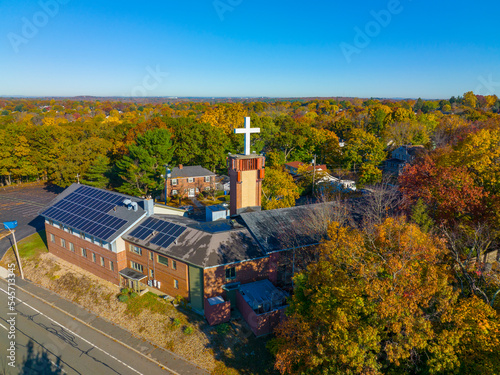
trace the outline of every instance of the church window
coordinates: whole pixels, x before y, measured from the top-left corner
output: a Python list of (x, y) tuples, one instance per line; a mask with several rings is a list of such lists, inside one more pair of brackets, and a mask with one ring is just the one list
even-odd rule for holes
[(236, 277), (235, 267), (229, 267), (231, 268), (227, 268), (225, 272), (226, 272), (226, 279), (230, 280), (231, 279), (235, 279)]

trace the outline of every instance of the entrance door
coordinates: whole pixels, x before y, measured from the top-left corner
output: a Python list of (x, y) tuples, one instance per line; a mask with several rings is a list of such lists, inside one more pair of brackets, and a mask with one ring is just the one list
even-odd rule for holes
[(194, 188), (190, 188), (189, 191), (189, 195), (187, 196), (191, 197), (195, 197), (195, 190)]
[(236, 290), (238, 289), (230, 289), (232, 290), (227, 290), (226, 295), (227, 299), (230, 301), (231, 305), (231, 309), (237, 308), (236, 307)]

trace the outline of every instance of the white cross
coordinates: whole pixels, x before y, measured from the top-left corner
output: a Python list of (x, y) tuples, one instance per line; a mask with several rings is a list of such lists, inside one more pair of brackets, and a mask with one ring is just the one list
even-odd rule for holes
[(243, 128), (234, 129), (234, 133), (237, 134), (244, 134), (245, 136), (245, 143), (244, 154), (246, 155), (250, 155), (250, 134), (255, 133), (260, 133), (260, 128), (250, 128), (250, 117), (245, 117), (245, 127)]

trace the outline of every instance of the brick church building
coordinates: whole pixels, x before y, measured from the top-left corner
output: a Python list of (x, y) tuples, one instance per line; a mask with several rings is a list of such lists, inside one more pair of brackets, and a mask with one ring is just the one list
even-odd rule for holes
[(244, 155), (229, 155), (228, 162), (231, 190), (230, 217), (212, 222), (200, 222), (187, 217), (156, 214), (153, 200), (133, 197), (78, 184), (71, 185), (40, 213), (45, 219), (49, 252), (117, 285), (128, 286), (141, 290), (153, 288), (167, 295), (184, 297), (193, 309), (204, 315), (211, 325), (229, 321), (232, 309), (238, 309), (257, 336), (269, 333), (283, 316), (287, 295), (285, 291), (289, 286), (294, 269), (289, 260), (291, 250), (318, 244), (324, 234), (320, 228), (309, 225), (313, 217), (322, 215), (326, 205), (312, 205), (265, 211), (261, 211), (261, 186), (264, 175), (264, 156), (250, 153), (249, 142)]

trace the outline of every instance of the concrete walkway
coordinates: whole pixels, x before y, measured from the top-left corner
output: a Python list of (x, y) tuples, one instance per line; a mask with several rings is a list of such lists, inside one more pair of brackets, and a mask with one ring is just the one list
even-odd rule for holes
[[(152, 343), (141, 338), (136, 337), (130, 332), (116, 325), (105, 319), (99, 317), (76, 304), (63, 298), (55, 293), (16, 276), (16, 287), (58, 309), (73, 318), (129, 348), (162, 366), (162, 365), (182, 375), (186, 374), (188, 375), (209, 374), (207, 372), (196, 365), (170, 351), (157, 347)], [(9, 272), (0, 266), (0, 275), (4, 276)]]

